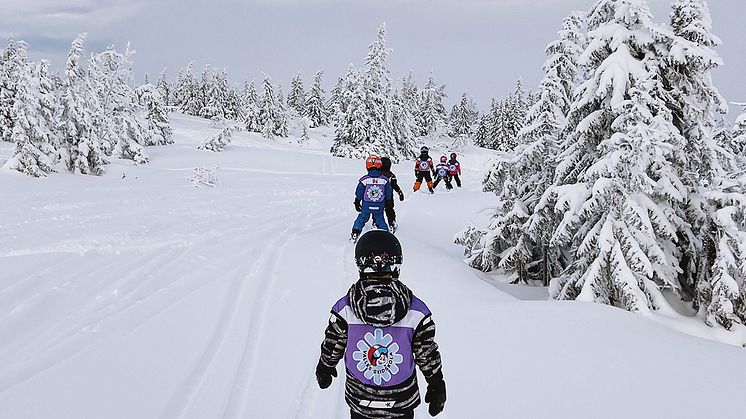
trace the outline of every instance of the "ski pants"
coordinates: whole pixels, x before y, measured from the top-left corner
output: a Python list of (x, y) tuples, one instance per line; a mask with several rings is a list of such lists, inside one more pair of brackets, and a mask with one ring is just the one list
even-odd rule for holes
[(450, 174), (451, 178), (455, 180), (457, 187), (461, 188), (461, 182), (458, 174)]
[(429, 171), (418, 171), (416, 175), (416, 180), (413, 188), (415, 192), (419, 190), (424, 179), (427, 183), (427, 187), (432, 191), (433, 185), (431, 174)]
[(375, 226), (380, 229), (390, 231), (384, 217), (384, 203), (373, 206), (363, 205), (362, 210), (353, 225), (353, 231), (361, 232), (372, 215)]
[(445, 183), (447, 191), (448, 190), (454, 189), (453, 188), (449, 175), (444, 177), (438, 177), (435, 181), (433, 185), (433, 189), (435, 189), (442, 179)]
[(396, 220), (396, 214), (394, 208), (394, 203), (392, 200), (390, 203), (385, 206), (385, 212), (389, 225), (394, 224)]
[[(357, 413), (351, 410), (351, 419), (370, 419)], [(397, 419), (414, 419), (414, 412), (410, 412), (398, 417)]]

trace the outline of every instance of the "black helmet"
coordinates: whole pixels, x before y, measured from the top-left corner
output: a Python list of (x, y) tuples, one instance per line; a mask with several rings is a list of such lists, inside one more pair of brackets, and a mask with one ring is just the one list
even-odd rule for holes
[(455, 153), (451, 153), (450, 156), (451, 159), (454, 160), (457, 158), (457, 154)]
[(389, 171), (391, 169), (392, 163), (392, 162), (389, 157), (381, 157), (382, 167), (381, 165), (381, 170), (385, 172)]
[(360, 237), (355, 248), (355, 259), (360, 273), (392, 273), (394, 277), (398, 277), (399, 269), (403, 259), (401, 246), (398, 240), (392, 233), (382, 230), (371, 230)]
[(422, 154), (428, 154), (429, 152), (429, 148), (426, 146), (422, 146), (420, 150)]

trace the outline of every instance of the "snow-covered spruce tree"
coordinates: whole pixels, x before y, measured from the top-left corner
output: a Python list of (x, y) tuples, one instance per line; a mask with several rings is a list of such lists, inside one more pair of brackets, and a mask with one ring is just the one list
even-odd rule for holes
[(259, 101), (253, 79), (251, 82), (245, 82), (241, 97), (241, 101), (242, 111), (245, 129), (250, 132), (261, 132), (262, 128), (259, 119)]
[(478, 112), (475, 112), (473, 101), (471, 101), (466, 93), (463, 93), (460, 102), (454, 106), (450, 116), (451, 136), (458, 137), (462, 135), (467, 136), (471, 135), (478, 116)]
[(7, 161), (4, 167), (36, 177), (44, 177), (46, 173), (54, 171), (57, 158), (58, 139), (55, 130), (55, 103), (48, 71), (48, 64), (44, 60), (34, 71), (33, 64), (28, 61), (26, 54), (27, 45), (21, 40), (17, 45), (17, 58), (19, 66), (16, 73), (17, 77), (15, 85), (16, 93), (11, 115), (14, 122), (12, 137), (15, 144), (13, 156)]
[(673, 113), (675, 124), (687, 140), (687, 152), (690, 156), (688, 169), (706, 180), (722, 176), (723, 163), (729, 164), (727, 152), (713, 142), (714, 112), (727, 113), (727, 104), (712, 82), (711, 71), (723, 65), (722, 61), (713, 48), (721, 44), (720, 39), (712, 33), (712, 24), (707, 2), (703, 0), (677, 0), (672, 3), (671, 25), (674, 34), (662, 73), (668, 96), (668, 104)]
[(732, 129), (731, 136), (732, 134), (731, 144), (731, 148), (735, 154), (746, 157), (746, 111), (736, 119), (735, 124)]
[(180, 107), (182, 112), (189, 115), (198, 115), (202, 107), (200, 95), (200, 85), (193, 73), (193, 62), (190, 62), (185, 69), (181, 70), (180, 74), (175, 87), (176, 102)]
[(330, 96), (326, 108), (327, 108), (330, 121), (335, 121), (341, 119), (339, 115), (346, 112), (346, 106), (344, 100), (344, 93), (349, 90), (345, 89), (347, 81), (352, 77), (354, 67), (351, 63), (345, 76), (339, 78), (337, 82), (330, 92)]
[(742, 180), (720, 180), (706, 195), (708, 207), (712, 215), (707, 230), (712, 233), (712, 243), (703, 250), (708, 252), (712, 262), (708, 272), (709, 280), (698, 282), (697, 287), (700, 314), (708, 326), (721, 325), (730, 331), (735, 324), (744, 324), (746, 320), (746, 302), (744, 298), (746, 294), (746, 246), (746, 183)]
[(421, 92), (420, 105), (417, 122), (420, 136), (439, 136), (446, 131), (448, 115), (443, 102), (446, 97), (445, 90), (445, 85), (437, 85), (433, 71), (430, 75)]
[(104, 171), (104, 162), (102, 158), (97, 134), (98, 130), (91, 110), (98, 108), (97, 99), (89, 83), (87, 75), (80, 62), (83, 55), (86, 35), (85, 33), (78, 36), (73, 42), (68, 56), (63, 79), (63, 83), (60, 101), (61, 110), (60, 119), (61, 145), (61, 158), (70, 172), (84, 174), (101, 175)]
[(564, 264), (556, 247), (550, 245), (551, 234), (559, 221), (557, 216), (547, 208), (542, 209), (542, 214), (536, 214), (536, 207), (544, 193), (553, 183), (556, 154), (572, 99), (572, 91), (577, 81), (577, 63), (581, 51), (576, 43), (574, 29), (579, 13), (575, 12), (566, 18), (558, 40), (550, 43), (545, 50), (548, 56), (543, 68), (545, 75), (539, 85), (538, 98), (528, 112), (524, 128), (518, 133), (518, 147), (515, 157), (498, 161), (487, 173), (485, 187), (496, 192), (500, 198), (500, 205), (487, 232), (472, 228), (467, 232), (475, 237), (461, 238), (461, 242), (472, 244), (466, 249), (474, 267), (491, 269), (498, 267), (515, 274), (514, 280), (525, 282), (536, 280), (545, 285), (558, 274)]
[(395, 111), (394, 101), (386, 63), (389, 51), (385, 43), (386, 26), (382, 24), (378, 29), (377, 38), (371, 45), (363, 67), (358, 73), (351, 68), (352, 75), (348, 74), (343, 95), (346, 110), (337, 114), (336, 127), (336, 138), (331, 150), (332, 154), (339, 157), (362, 158), (372, 153), (388, 156), (395, 162), (414, 156), (412, 149), (413, 144), (411, 138), (403, 138), (402, 129), (407, 123), (396, 119), (402, 116)]
[[(712, 316), (713, 306), (719, 306), (718, 310), (728, 311), (728, 307), (721, 307), (725, 297), (717, 291), (722, 286), (723, 276), (715, 271), (722, 263), (722, 257), (729, 258), (728, 249), (723, 244), (721, 227), (723, 220), (718, 205), (708, 204), (708, 197), (722, 192), (718, 185), (724, 183), (722, 178), (733, 177), (728, 172), (738, 169), (740, 159), (735, 159), (726, 147), (716, 142), (715, 135), (716, 120), (715, 112), (726, 113), (727, 105), (712, 82), (711, 71), (722, 65), (722, 61), (713, 49), (722, 43), (712, 32), (712, 24), (707, 2), (703, 0), (677, 0), (672, 4), (671, 25), (674, 37), (662, 76), (667, 89), (669, 106), (674, 114), (674, 122), (687, 140), (686, 151), (689, 158), (686, 172), (695, 174), (697, 182), (684, 210), (684, 218), (691, 227), (682, 230), (679, 234), (682, 257), (680, 281), (683, 297), (692, 302), (709, 324), (716, 321), (726, 328), (732, 327), (732, 319), (725, 315)], [(728, 294), (733, 305), (743, 304), (743, 295), (739, 294)], [(746, 246), (743, 241), (737, 242), (739, 236), (730, 236), (732, 246)], [(746, 318), (740, 310), (735, 311), (741, 314), (741, 324)]]
[(413, 139), (415, 138), (414, 132), (416, 129), (415, 118), (410, 109), (406, 104), (405, 100), (398, 92), (394, 92), (392, 99), (392, 125), (394, 137), (396, 142), (403, 145), (410, 150), (416, 146)]
[(288, 108), (295, 110), (299, 116), (305, 115), (306, 101), (306, 94), (303, 83), (301, 77), (298, 72), (294, 77), (291, 82), (291, 88), (287, 98), (287, 104)]
[(172, 97), (173, 95), (173, 90), (172, 86), (167, 77), (167, 71), (165, 68), (160, 74), (155, 86), (162, 101), (162, 105), (168, 107), (174, 105)]
[[(417, 83), (411, 71), (410, 71), (406, 77), (402, 80), (401, 89), (401, 98), (404, 106), (408, 109), (414, 120), (415, 124), (421, 119), (421, 97)], [(421, 129), (416, 124), (414, 130), (414, 135), (421, 135)]]
[(324, 92), (322, 85), (323, 70), (319, 70), (315, 75), (313, 84), (305, 101), (304, 113), (302, 114), (309, 119), (311, 128), (314, 128), (327, 125), (328, 121), (327, 109), (325, 107)]
[(302, 132), (299, 142), (301, 144), (307, 144), (310, 142), (310, 138), (309, 129), (311, 125), (311, 121), (309, 117), (302, 117), (300, 121)]
[(18, 46), (15, 40), (11, 37), (9, 37), (7, 46), (0, 56), (0, 141), (13, 142), (13, 131), (14, 121), (12, 117), (12, 110), (15, 102), (16, 90), (16, 86), (18, 79), (18, 74), (22, 65), (19, 61), (18, 52)]
[(286, 109), (285, 105), (286, 101), (283, 89), (281, 84), (279, 82), (275, 87), (275, 95), (277, 99), (278, 105), (284, 109)]
[(508, 98), (506, 109), (506, 119), (505, 123), (506, 135), (504, 143), (505, 151), (514, 150), (518, 144), (518, 134), (523, 127), (529, 106), (528, 97), (528, 93), (523, 86), (523, 82), (520, 78), (517, 82), (515, 90), (512, 95)]
[(161, 100), (159, 89), (149, 84), (145, 84), (137, 88), (136, 93), (140, 104), (145, 110), (145, 119), (148, 123), (148, 130), (150, 134), (146, 139), (146, 146), (162, 145), (173, 144), (172, 133), (174, 132), (170, 126), (169, 116), (164, 107), (164, 103)]
[(277, 98), (275, 92), (275, 88), (272, 84), (271, 78), (265, 74), (262, 86), (262, 95), (259, 101), (259, 109), (258, 122), (262, 133), (266, 138), (271, 139), (276, 136), (287, 137), (288, 133), (287, 120), (284, 110)]
[(509, 149), (506, 143), (507, 133), (506, 121), (507, 115), (506, 109), (507, 101), (497, 100), (493, 98), (491, 104), (489, 113), (487, 115), (487, 129), (488, 135), (484, 147), (495, 150), (505, 151)]
[(203, 142), (203, 144), (198, 147), (198, 149), (208, 151), (216, 152), (220, 152), (231, 142), (232, 134), (230, 128), (224, 128), (218, 135), (207, 140)]
[(664, 30), (654, 23), (645, 0), (599, 0), (588, 15), (590, 44), (580, 59), (589, 70), (590, 77), (579, 89), (569, 117), (569, 134), (562, 147), (554, 183), (545, 193), (536, 209), (552, 209), (563, 218), (552, 237), (551, 244), (572, 253), (572, 264), (550, 285), (551, 296), (558, 299), (578, 299), (603, 303), (634, 311), (644, 311), (661, 308), (667, 304), (660, 291), (664, 287), (679, 289), (676, 278), (679, 261), (676, 248), (677, 232), (687, 224), (676, 213), (687, 198), (685, 174), (687, 157), (684, 151), (685, 140), (674, 124), (659, 77), (661, 56), (671, 38)]
[(488, 115), (484, 115), (479, 118), (477, 127), (474, 138), (474, 145), (481, 147), (486, 147), (489, 140)]
[(91, 85), (96, 96), (99, 109), (94, 118), (97, 126), (97, 133), (102, 149), (106, 154), (140, 163), (146, 163), (149, 159), (143, 146), (152, 142), (150, 137), (154, 134), (148, 130), (148, 122), (141, 116), (141, 110), (134, 89), (130, 88), (132, 62), (130, 56), (135, 53), (128, 46), (123, 54), (110, 47), (105, 51), (95, 55), (89, 65), (89, 76)]

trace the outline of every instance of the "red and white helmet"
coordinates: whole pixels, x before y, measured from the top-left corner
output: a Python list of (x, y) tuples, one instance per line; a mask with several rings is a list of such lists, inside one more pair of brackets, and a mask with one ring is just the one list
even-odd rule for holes
[(381, 158), (377, 155), (370, 155), (366, 160), (366, 169), (370, 170), (374, 168), (379, 170), (382, 166), (382, 162)]
[(442, 163), (446, 163), (448, 159), (446, 159), (448, 158), (444, 155), (440, 157), (440, 162)]

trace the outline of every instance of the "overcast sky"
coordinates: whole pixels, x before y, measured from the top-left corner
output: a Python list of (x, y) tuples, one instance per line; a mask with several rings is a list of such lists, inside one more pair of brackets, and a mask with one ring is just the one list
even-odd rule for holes
[[(79, 32), (89, 32), (87, 51), (101, 50), (109, 44), (123, 50), (129, 40), (136, 51), (135, 64), (138, 78), (147, 73), (153, 77), (166, 66), (172, 79), (185, 63), (195, 59), (198, 68), (206, 64), (226, 68), (234, 81), (259, 78), (264, 71), (286, 88), (293, 73), (300, 72), (307, 85), (316, 69), (325, 69), (327, 90), (346, 69), (349, 62), (360, 64), (380, 22), (387, 22), (389, 47), (393, 49), (389, 62), (393, 78), (399, 79), (412, 69), (420, 83), (432, 69), (441, 83), (447, 84), (451, 104), (464, 91), (469, 92), (484, 108), (491, 97), (505, 96), (520, 76), (528, 86), (536, 86), (541, 76), (545, 45), (555, 38), (564, 16), (574, 9), (587, 10), (596, 0), (128, 0), (0, 0), (0, 36), (11, 34), (30, 43), (32, 58), (49, 58), (57, 67), (62, 64), (71, 41)], [(746, 26), (742, 24), (746, 15), (746, 0), (711, 0), (715, 31), (725, 42), (718, 50), (727, 65), (715, 73), (715, 81), (727, 100), (746, 102), (746, 86), (741, 75), (746, 67)], [(648, 0), (658, 22), (668, 21), (670, 0)]]

